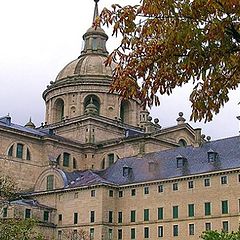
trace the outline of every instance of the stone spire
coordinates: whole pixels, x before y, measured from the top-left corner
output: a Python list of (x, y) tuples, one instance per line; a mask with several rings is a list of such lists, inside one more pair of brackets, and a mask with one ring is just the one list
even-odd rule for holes
[[(100, 27), (91, 26), (83, 36), (84, 44), (84, 48), (82, 52), (81, 51), (81, 56), (87, 54), (94, 54), (107, 56), (108, 54), (108, 52), (106, 48), (106, 42), (108, 38), (108, 37), (103, 29)], [(98, 5), (99, 0), (94, 0), (95, 2), (95, 6), (93, 18), (93, 22), (95, 21), (98, 16), (99, 16)]]
[(99, 0), (94, 0), (95, 2), (95, 6), (93, 20), (93, 24), (94, 22), (99, 15), (98, 6), (98, 4)]

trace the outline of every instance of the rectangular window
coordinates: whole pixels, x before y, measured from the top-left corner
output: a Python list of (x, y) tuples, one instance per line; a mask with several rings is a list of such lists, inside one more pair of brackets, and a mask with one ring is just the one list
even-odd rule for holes
[(204, 203), (205, 211), (205, 216), (207, 216), (211, 215), (211, 203), (210, 202), (206, 202)]
[(60, 230), (58, 230), (58, 239), (57, 237), (58, 240), (62, 240), (62, 231)]
[(149, 221), (149, 209), (144, 209), (144, 221)]
[(17, 143), (16, 154), (16, 156), (17, 158), (21, 158), (22, 160), (23, 156), (23, 144)]
[(163, 216), (164, 212), (163, 207), (159, 207), (161, 208), (158, 208), (158, 220), (162, 220), (163, 218)]
[(131, 239), (135, 239), (136, 237), (136, 232), (135, 228), (131, 228)]
[(178, 218), (178, 206), (173, 206), (173, 217), (174, 219)]
[(114, 162), (114, 154), (108, 154), (108, 161), (110, 167)]
[(147, 194), (149, 194), (149, 187), (144, 187), (144, 192), (145, 196)]
[(173, 225), (173, 236), (178, 236), (178, 225)]
[(173, 183), (172, 187), (173, 191), (177, 191), (178, 189), (178, 183)]
[(77, 224), (78, 222), (78, 213), (74, 213), (74, 224)]
[(119, 198), (122, 198), (123, 196), (123, 191), (119, 191)]
[(58, 223), (61, 224), (62, 222), (62, 214), (59, 214), (58, 217)]
[(194, 224), (189, 224), (189, 235), (194, 235), (195, 233), (195, 228)]
[(122, 240), (122, 229), (118, 229), (118, 240)]
[(113, 197), (114, 193), (113, 195), (113, 190), (109, 190), (109, 197)]
[(228, 221), (223, 221), (222, 224), (222, 229), (224, 232), (228, 232), (229, 230), (229, 225)]
[(158, 237), (163, 237), (163, 226), (158, 226)]
[(63, 166), (68, 167), (69, 167), (70, 154), (65, 152), (63, 154)]
[(210, 185), (210, 178), (205, 178), (204, 181), (204, 185), (205, 187), (209, 187)]
[(6, 218), (8, 214), (8, 210), (6, 206), (5, 208), (4, 206), (2, 214), (3, 218)]
[(194, 204), (188, 204), (188, 217), (194, 217)]
[(227, 176), (221, 176), (221, 184), (223, 185), (228, 183), (227, 178)]
[(212, 223), (209, 222), (205, 223), (205, 231), (211, 231), (211, 224)]
[(90, 240), (93, 240), (94, 238), (94, 228), (90, 228)]
[(122, 223), (122, 212), (118, 212), (118, 223)]
[(91, 223), (95, 222), (95, 211), (91, 211), (90, 214), (90, 221)]
[(113, 230), (111, 229), (109, 229), (108, 234), (109, 232), (108, 236), (109, 234), (109, 240), (112, 240), (113, 238)]
[(44, 223), (45, 222), (49, 222), (49, 211), (44, 211), (43, 218)]
[(109, 211), (108, 217), (108, 221), (109, 223), (113, 223), (113, 211)]
[(95, 197), (96, 195), (96, 191), (95, 190), (91, 190), (91, 197)]
[(149, 237), (149, 227), (144, 227), (144, 238), (148, 239)]
[(193, 189), (194, 187), (194, 182), (192, 181), (188, 181), (188, 187), (189, 189)]
[(25, 209), (25, 219), (30, 218), (31, 218), (31, 209)]
[(136, 189), (131, 189), (131, 196), (136, 196)]
[(228, 214), (228, 200), (225, 200), (221, 202), (222, 204), (222, 214)]
[(133, 210), (131, 212), (131, 219), (130, 217), (131, 222), (135, 222), (136, 220), (136, 212), (137, 211)]
[(47, 188), (48, 192), (49, 190), (53, 190), (54, 180), (54, 176), (52, 175), (48, 175), (47, 178)]
[(160, 193), (164, 191), (164, 189), (163, 185), (158, 185), (158, 192)]

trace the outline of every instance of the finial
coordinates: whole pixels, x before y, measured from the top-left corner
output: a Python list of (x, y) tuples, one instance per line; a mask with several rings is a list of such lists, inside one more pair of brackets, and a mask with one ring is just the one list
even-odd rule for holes
[(93, 22), (95, 22), (96, 18), (99, 16), (98, 5), (99, 0), (94, 0), (95, 2), (95, 7), (94, 11)]

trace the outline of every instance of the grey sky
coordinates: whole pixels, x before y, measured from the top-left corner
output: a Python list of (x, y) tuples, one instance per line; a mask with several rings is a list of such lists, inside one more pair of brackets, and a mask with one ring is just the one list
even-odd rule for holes
[[(24, 124), (32, 117), (33, 122), (37, 125), (44, 121), (45, 107), (41, 95), (50, 81), (54, 81), (58, 73), (66, 64), (79, 56), (82, 46), (82, 36), (91, 25), (93, 14), (94, 4), (93, 0), (9, 0), (0, 2), (0, 22), (1, 26), (0, 55), (0, 82), (1, 86), (0, 103), (0, 116), (10, 114), (14, 123)], [(193, 124), (194, 127), (202, 127), (204, 135), (210, 135), (214, 139), (221, 138), (238, 134), (239, 128), (239, 123), (235, 116), (239, 115), (239, 90), (231, 92), (231, 99), (211, 123), (204, 124), (200, 123)], [(162, 97), (162, 102), (161, 106), (152, 110), (152, 114), (153, 118), (158, 117), (162, 126), (165, 127), (174, 125), (179, 111), (183, 111), (185, 119), (189, 119), (191, 110), (188, 100), (189, 95), (192, 85), (186, 87), (177, 89), (171, 97)], [(120, 2), (121, 5), (130, 4), (137, 4), (139, 0), (100, 0), (99, 5), (100, 10), (105, 6), (109, 6), (113, 3)], [(110, 52), (116, 45), (116, 39), (110, 36), (109, 30), (106, 30), (109, 36), (108, 49)]]

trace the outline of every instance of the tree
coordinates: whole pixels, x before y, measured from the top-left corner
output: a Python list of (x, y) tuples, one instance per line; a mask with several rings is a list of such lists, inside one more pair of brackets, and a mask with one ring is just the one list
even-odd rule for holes
[[(34, 227), (36, 226), (37, 222), (36, 220), (30, 219), (16, 219), (2, 218), (4, 219), (0, 219), (0, 240), (42, 240), (44, 239), (41, 234), (38, 233), (34, 231)], [(20, 190), (17, 186), (13, 179), (11, 177), (4, 175), (0, 175), (0, 216), (3, 212), (3, 208), (8, 208), (11, 204), (11, 200), (15, 199), (20, 197), (20, 193), (19, 195)]]
[(240, 238), (240, 230), (239, 230), (236, 232), (229, 233), (222, 231), (223, 232), (213, 231), (207, 231), (202, 234), (201, 238), (204, 240), (239, 240)]
[(181, 86), (189, 82), (193, 82), (193, 89), (189, 99), (192, 105), (191, 120), (201, 120), (210, 121), (213, 117), (229, 99), (229, 90), (236, 89), (240, 81), (240, 0), (140, 0), (139, 5), (122, 7), (117, 4), (112, 5), (111, 10), (105, 8), (95, 22), (95, 26), (101, 24), (113, 27), (113, 35), (121, 35), (121, 43), (109, 56), (106, 64), (117, 63), (116, 67), (113, 73), (113, 80), (111, 91), (117, 91), (125, 98), (138, 98), (142, 104), (150, 106), (160, 104), (159, 94), (171, 94), (174, 88)]
[(63, 230), (62, 233), (61, 239), (64, 240), (90, 240), (89, 234), (85, 231), (82, 229), (78, 230)]

